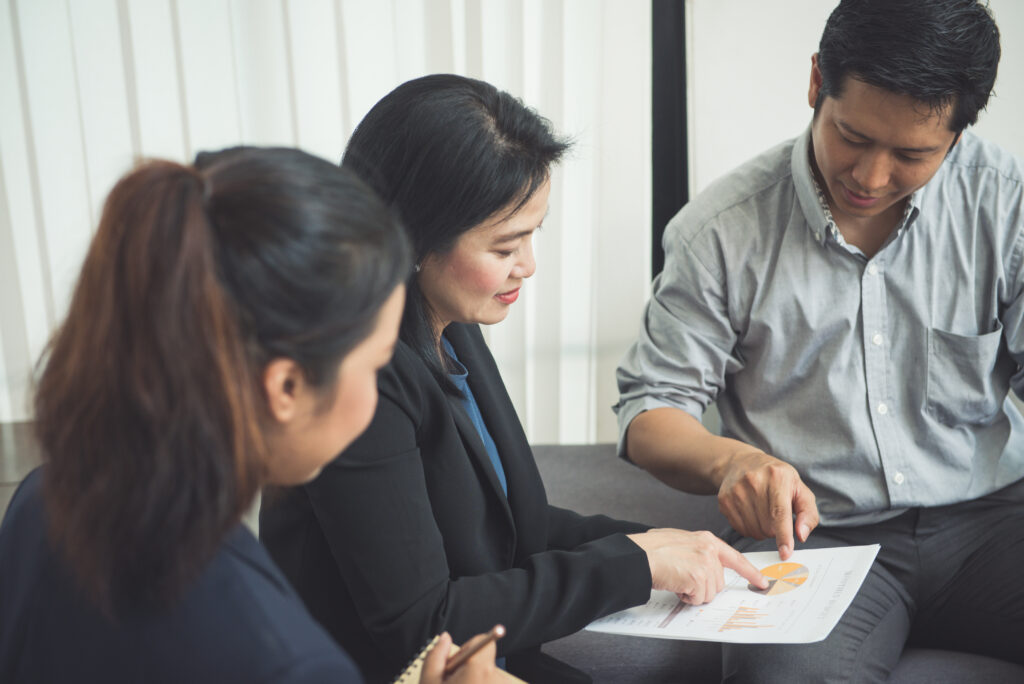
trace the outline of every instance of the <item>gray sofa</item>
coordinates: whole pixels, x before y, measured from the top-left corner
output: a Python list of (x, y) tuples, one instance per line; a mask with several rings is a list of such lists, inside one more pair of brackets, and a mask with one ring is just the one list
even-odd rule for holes
[[(663, 485), (645, 472), (621, 460), (615, 455), (613, 445), (583, 446), (535, 446), (534, 451), (551, 503), (586, 514), (603, 513), (615, 517), (660, 526), (719, 531), (727, 526), (718, 510), (715, 498), (683, 494)], [(626, 637), (582, 631), (544, 646), (545, 651), (589, 673), (597, 684), (629, 683), (666, 684), (719, 682), (721, 672), (719, 646), (712, 643)], [(987, 684), (1024, 683), (1024, 666), (973, 654), (923, 649), (906, 650), (890, 680), (900, 684), (943, 684), (983, 682)]]
[[(536, 446), (535, 453), (551, 502), (584, 513), (601, 513), (658, 526), (719, 530), (725, 526), (713, 497), (697, 497), (676, 492), (642, 471), (616, 458), (612, 444), (592, 446)], [(588, 672), (597, 684), (637, 683), (641, 684), (718, 682), (720, 675), (719, 649), (717, 644), (614, 636), (583, 631), (548, 644), (544, 650)], [(905, 652), (891, 681), (903, 684), (935, 684), (969, 682), (995, 684), (1024, 682), (1024, 667), (976, 655), (961, 653), (915, 649)], [(27, 423), (0, 424), (0, 514), (4, 511), (18, 483), (40, 460)]]

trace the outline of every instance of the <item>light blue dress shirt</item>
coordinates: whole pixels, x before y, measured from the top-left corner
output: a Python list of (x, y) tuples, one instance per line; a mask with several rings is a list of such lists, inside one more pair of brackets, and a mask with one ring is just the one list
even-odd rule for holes
[(1024, 419), (1008, 397), (1009, 388), (1022, 395), (1024, 350), (1024, 169), (1018, 159), (967, 132), (928, 184), (912, 195), (899, 228), (871, 259), (843, 240), (818, 192), (809, 163), (810, 129), (801, 136), (775, 147), (717, 181), (676, 215), (665, 231), (666, 267), (656, 280), (638, 337), (618, 369), (620, 452), (628, 423), (642, 411), (661, 406), (678, 407), (699, 419), (709, 404), (718, 401), (724, 435), (747, 442), (794, 465), (815, 494), (823, 523), (843, 525), (879, 521), (915, 506), (939, 505), (978, 498), (1024, 477)]

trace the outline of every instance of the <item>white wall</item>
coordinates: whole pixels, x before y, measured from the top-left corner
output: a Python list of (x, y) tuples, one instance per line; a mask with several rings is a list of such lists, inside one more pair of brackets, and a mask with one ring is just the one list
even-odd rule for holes
[[(778, 142), (800, 134), (809, 123), (812, 111), (807, 102), (811, 56), (816, 50), (826, 19), (837, 2), (816, 0), (687, 0), (688, 87), (691, 195), (727, 171)], [(974, 130), (1024, 157), (1024, 128), (1021, 124), (1024, 107), (1024, 3), (1019, 0), (990, 0), (990, 6), (1001, 32), (1002, 57), (993, 97)]]
[(650, 240), (650, 3), (631, 0), (0, 0), (0, 422), (28, 418), (31, 368), (61, 318), (107, 191), (140, 155), (189, 161), (197, 150), (243, 143), (293, 145), (336, 161), (351, 130), (373, 103), (402, 81), (426, 73), (448, 71), (479, 77), (522, 97), (577, 141), (573, 156), (556, 172), (551, 211), (537, 245), (539, 269), (507, 321), (487, 331), (517, 409), (534, 443), (614, 440), (614, 368), (635, 330), (648, 289)]

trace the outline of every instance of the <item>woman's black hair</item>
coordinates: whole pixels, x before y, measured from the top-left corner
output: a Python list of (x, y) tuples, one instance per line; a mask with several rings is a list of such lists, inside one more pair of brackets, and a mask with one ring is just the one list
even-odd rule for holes
[(986, 5), (974, 0), (843, 0), (828, 19), (819, 45), (818, 64), (823, 80), (815, 112), (825, 96), (840, 97), (847, 77), (852, 77), (890, 92), (907, 95), (925, 104), (934, 112), (940, 112), (952, 104), (948, 127), (956, 134), (977, 121), (978, 114), (986, 105), (995, 81), (1000, 55), (999, 31)]
[(320, 158), (289, 148), (239, 147), (198, 155), (194, 166), (209, 178), (206, 212), (217, 236), (216, 247), (223, 281), (256, 344), (252, 350), (254, 367), (260, 367), (272, 358), (286, 357), (297, 361), (314, 387), (331, 381), (339, 360), (370, 333), (379, 309), (396, 284), (403, 281), (411, 271), (411, 252), (399, 219), (357, 175)]
[[(485, 82), (456, 75), (442, 74), (420, 77), (400, 85), (378, 102), (355, 129), (346, 149), (341, 165), (356, 172), (400, 215), (412, 243), (415, 262), (420, 263), (427, 255), (448, 252), (462, 234), (503, 210), (510, 215), (523, 206), (550, 176), (550, 169), (570, 146), (567, 140), (557, 137), (548, 121), (514, 97)], [(429, 307), (413, 275), (407, 286), (407, 298), (399, 337), (419, 354), (440, 384), (449, 392), (458, 392), (447, 376), (436, 348)]]
[(298, 362), (313, 387), (334, 387), (341, 358), (372, 331), (382, 305), (410, 270), (409, 248), (395, 215), (352, 173), (298, 150), (239, 148), (199, 156), (193, 167), (166, 161), (148, 161), (123, 177), (111, 191), (81, 271), (66, 318), (48, 347), (35, 397), (36, 433), (45, 458), (44, 494), (51, 536), (85, 592), (104, 613), (117, 614), (170, 604), (211, 558), (266, 480), (267, 451), (262, 429), (266, 413), (260, 376), (268, 361), (283, 356)]

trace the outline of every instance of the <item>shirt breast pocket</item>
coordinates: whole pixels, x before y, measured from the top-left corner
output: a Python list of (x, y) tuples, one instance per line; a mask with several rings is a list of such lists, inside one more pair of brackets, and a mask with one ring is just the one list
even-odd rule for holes
[(933, 328), (928, 330), (928, 367), (926, 401), (926, 409), (935, 418), (945, 425), (986, 424), (993, 422), (1000, 413), (1009, 388), (1010, 362), (1009, 357), (1000, 358), (1003, 326), (999, 325), (995, 331), (975, 336), (965, 336)]

